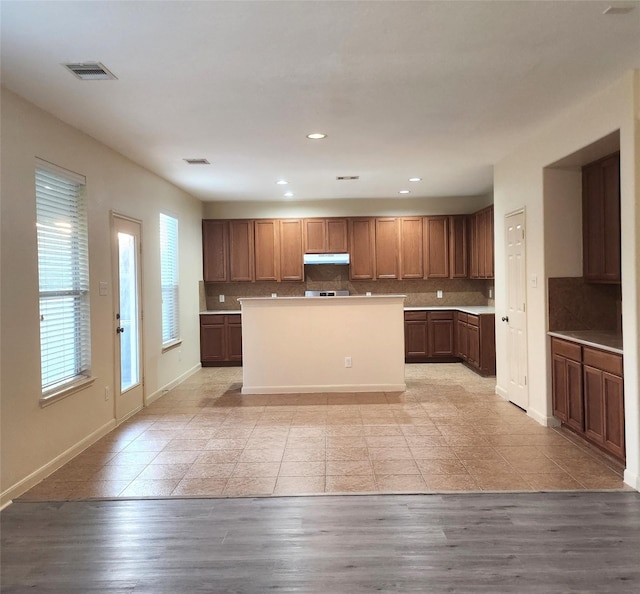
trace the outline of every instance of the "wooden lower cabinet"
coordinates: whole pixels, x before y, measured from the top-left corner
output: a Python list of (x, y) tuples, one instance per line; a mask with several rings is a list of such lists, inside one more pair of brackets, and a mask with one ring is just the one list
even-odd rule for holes
[(428, 321), (429, 357), (452, 357), (455, 355), (454, 342), (454, 312), (449, 311), (447, 312), (429, 312)]
[(625, 460), (624, 426), (624, 396), (622, 372), (622, 356), (557, 338), (552, 338), (552, 388), (553, 414), (566, 426), (621, 460)]
[(240, 364), (242, 360), (242, 337), (241, 314), (218, 314), (210, 315), (202, 314), (200, 318), (200, 340), (201, 360), (202, 366), (210, 366)]
[(427, 360), (429, 349), (428, 345), (427, 322), (427, 311), (418, 311), (416, 312), (405, 312), (405, 361), (416, 362)]
[(486, 314), (476, 315), (458, 312), (455, 321), (456, 340), (455, 351), (458, 357), (479, 373), (486, 376), (494, 376), (496, 371), (495, 352), (495, 314)]

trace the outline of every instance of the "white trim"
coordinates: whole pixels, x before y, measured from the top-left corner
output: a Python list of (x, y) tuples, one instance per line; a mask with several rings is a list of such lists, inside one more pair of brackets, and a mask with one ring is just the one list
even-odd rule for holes
[(559, 420), (552, 416), (546, 416), (531, 408), (526, 411), (527, 415), (540, 424), (546, 427), (558, 427), (562, 424)]
[(247, 388), (243, 387), (241, 391), (242, 394), (270, 394), (291, 393), (348, 392), (402, 392), (406, 391), (406, 384), (379, 384), (363, 385), (359, 384), (327, 385), (306, 385), (268, 386), (256, 386)]
[(495, 393), (501, 398), (506, 401), (508, 401), (508, 394), (507, 390), (496, 384)]
[(164, 386), (160, 388), (145, 398), (145, 406), (148, 406), (191, 376), (200, 370), (202, 366), (200, 362), (198, 364), (188, 370)]
[(116, 427), (116, 422), (114, 418), (109, 421), (83, 439), (72, 446), (62, 453), (15, 484), (0, 494), (0, 506), (4, 507), (48, 476), (106, 435)]
[(83, 377), (80, 379), (76, 379), (66, 383), (61, 387), (45, 393), (40, 399), (40, 406), (44, 408), (77, 392), (84, 390), (93, 384), (97, 378), (93, 377)]
[(640, 476), (633, 473), (628, 469), (625, 469), (624, 472), (623, 479), (624, 483), (631, 487), (637, 491), (640, 491)]

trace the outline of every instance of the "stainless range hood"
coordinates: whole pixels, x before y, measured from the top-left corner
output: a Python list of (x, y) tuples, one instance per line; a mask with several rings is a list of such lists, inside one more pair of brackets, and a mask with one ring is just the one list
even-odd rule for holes
[(307, 265), (327, 264), (340, 265), (348, 265), (350, 261), (348, 253), (337, 253), (335, 254), (304, 254), (304, 264)]

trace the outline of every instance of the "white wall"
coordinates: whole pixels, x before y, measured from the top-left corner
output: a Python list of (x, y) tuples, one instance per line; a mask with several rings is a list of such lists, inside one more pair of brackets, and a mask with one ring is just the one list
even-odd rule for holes
[[(494, 170), (494, 193), (496, 252), (496, 320), (506, 311), (504, 220), (506, 214), (522, 207), (526, 208), (527, 248), (527, 280), (535, 273), (538, 278), (537, 289), (528, 282), (527, 292), (528, 326), (529, 414), (542, 421), (551, 417), (550, 373), (547, 332), (547, 279), (558, 274), (570, 274), (576, 270), (575, 248), (571, 257), (564, 265), (554, 261), (564, 258), (563, 247), (567, 241), (575, 242), (578, 235), (577, 218), (570, 219), (564, 202), (545, 201), (544, 168), (620, 129), (623, 307), (623, 320), (625, 375), (625, 409), (627, 425), (627, 482), (639, 489), (640, 461), (638, 357), (639, 353), (638, 337), (640, 330), (638, 314), (640, 270), (638, 259), (640, 231), (640, 198), (638, 134), (639, 94), (638, 72), (630, 72), (597, 95), (576, 106), (548, 125), (497, 164)], [(498, 324), (496, 334), (498, 390), (505, 392), (508, 381), (506, 326)], [(555, 188), (576, 181), (554, 179)]]
[[(111, 287), (110, 214), (112, 210), (141, 220), (143, 229), (143, 275), (145, 398), (149, 398), (199, 365), (198, 282), (201, 277), (201, 202), (84, 134), (60, 121), (8, 91), (2, 90), (1, 121), (2, 260), (1, 407), (1, 492), (3, 502), (25, 490), (115, 424), (113, 398), (105, 402), (104, 388), (114, 383), (114, 331)], [(39, 405), (40, 383), (38, 289), (34, 169), (36, 156), (87, 177), (91, 298), (92, 374), (96, 379), (94, 385), (43, 408)], [(162, 354), (160, 320), (159, 213), (162, 209), (178, 215), (180, 228), (180, 294), (182, 347)], [(109, 282), (109, 296), (101, 297), (97, 291), (100, 280)]]

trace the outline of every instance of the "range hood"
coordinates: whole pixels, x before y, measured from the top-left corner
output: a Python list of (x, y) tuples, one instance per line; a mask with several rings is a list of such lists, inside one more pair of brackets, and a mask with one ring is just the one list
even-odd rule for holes
[(348, 253), (336, 253), (334, 254), (304, 254), (304, 264), (307, 265), (325, 264), (342, 265), (348, 265), (350, 261)]

